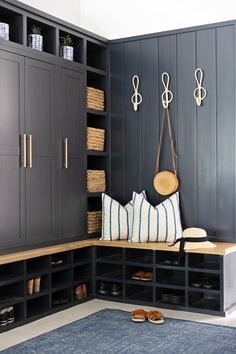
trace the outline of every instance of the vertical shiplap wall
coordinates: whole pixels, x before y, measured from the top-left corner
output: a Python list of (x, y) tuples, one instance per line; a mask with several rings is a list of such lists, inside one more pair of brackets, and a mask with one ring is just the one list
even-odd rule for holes
[[(235, 158), (236, 126), (235, 87), (236, 79), (235, 42), (235, 24), (230, 24), (225, 26), (211, 27), (185, 32), (166, 35), (127, 41), (111, 44), (111, 188), (113, 197), (124, 203), (131, 199), (132, 191), (146, 190), (151, 203), (156, 204), (164, 199), (153, 189), (153, 180), (155, 173), (156, 156), (162, 110), (160, 96), (162, 92), (161, 74), (166, 70), (171, 76), (170, 86), (175, 98), (171, 104), (171, 115), (176, 149), (179, 157), (177, 163), (180, 186), (181, 213), (184, 227), (197, 226), (207, 229), (209, 236), (218, 241), (236, 241), (235, 230), (235, 208), (236, 196), (235, 181), (236, 173)], [(204, 71), (204, 86), (207, 90), (207, 97), (201, 107), (196, 106), (193, 96), (195, 85), (194, 70), (200, 66)], [(136, 73), (140, 78), (140, 90), (143, 100), (138, 112), (134, 112), (131, 101), (131, 97), (133, 93), (132, 78)], [(162, 169), (172, 169), (167, 129), (165, 132), (160, 165)]]

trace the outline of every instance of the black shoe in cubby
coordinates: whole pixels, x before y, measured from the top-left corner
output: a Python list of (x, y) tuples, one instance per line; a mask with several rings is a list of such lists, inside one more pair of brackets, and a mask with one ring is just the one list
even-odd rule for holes
[(5, 309), (1, 309), (0, 312), (0, 326), (2, 327), (7, 325), (8, 317), (8, 308), (3, 308)]
[(111, 286), (110, 294), (115, 297), (119, 297), (122, 296), (122, 286), (121, 284), (113, 283)]
[(97, 290), (100, 295), (104, 295), (105, 296), (109, 295), (110, 286), (109, 283), (108, 283), (101, 281), (98, 286), (98, 290)]
[(10, 324), (14, 322), (15, 321), (14, 310), (13, 306), (11, 306), (7, 308), (7, 324)]

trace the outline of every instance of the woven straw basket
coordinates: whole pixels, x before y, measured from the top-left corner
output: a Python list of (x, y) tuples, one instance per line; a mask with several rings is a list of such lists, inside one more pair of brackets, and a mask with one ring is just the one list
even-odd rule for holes
[(87, 150), (102, 151), (104, 151), (105, 133), (105, 131), (104, 129), (100, 129), (88, 127), (87, 130)]
[(87, 87), (87, 107), (88, 109), (92, 109), (100, 111), (104, 111), (104, 91), (91, 87)]
[(163, 171), (158, 173), (157, 173), (154, 179), (154, 187), (157, 192), (162, 195), (169, 195), (175, 192), (178, 188), (179, 184), (177, 176), (172, 172), (168, 171)]
[(105, 192), (106, 188), (106, 180), (105, 171), (103, 170), (87, 170), (87, 191), (90, 192)]
[(96, 233), (97, 232), (101, 232), (102, 224), (102, 211), (89, 211), (91, 212), (87, 212), (87, 230), (88, 234)]

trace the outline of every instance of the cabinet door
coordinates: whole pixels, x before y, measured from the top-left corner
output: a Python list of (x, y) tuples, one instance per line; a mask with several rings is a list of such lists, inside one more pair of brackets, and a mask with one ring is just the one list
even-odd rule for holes
[(23, 245), (25, 241), (24, 218), (25, 203), (24, 194), (24, 177), (25, 171), (21, 164), (20, 154), (21, 148), (21, 141), (20, 136), (23, 132), (24, 102), (24, 58), (16, 55), (11, 54), (6, 52), (0, 51), (0, 248), (15, 247)]
[[(60, 73), (60, 105), (60, 121), (59, 144), (59, 149), (61, 152), (59, 160), (59, 169), (61, 196), (61, 202), (60, 215), (62, 235), (63, 238), (81, 238), (85, 236), (86, 226), (85, 228), (86, 216), (86, 123), (84, 107), (85, 103), (84, 95), (85, 87), (84, 75), (79, 72), (65, 68), (61, 68)], [(66, 159), (68, 156), (68, 166), (66, 166)], [(66, 157), (66, 143), (68, 151)]]
[(39, 61), (30, 59), (26, 59), (25, 66), (25, 92), (26, 98), (25, 102), (26, 114), (26, 126), (28, 151), (27, 156), (26, 183), (26, 230), (27, 244), (31, 244), (49, 241), (53, 238), (55, 221), (55, 136), (55, 69), (53, 65)]

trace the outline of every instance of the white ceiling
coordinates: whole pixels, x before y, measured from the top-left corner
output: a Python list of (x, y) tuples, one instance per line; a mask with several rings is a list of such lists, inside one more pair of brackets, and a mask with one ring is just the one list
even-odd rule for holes
[(236, 19), (236, 0), (230, 0), (152, 0), (75, 0), (23, 0), (22, 2), (26, 3), (39, 9), (46, 12), (110, 39), (150, 33), (191, 26)]

